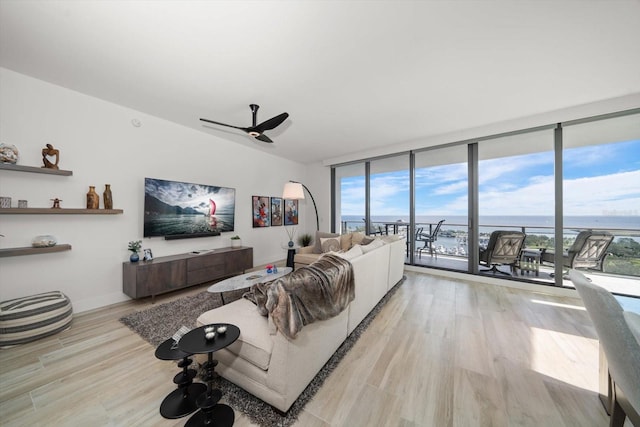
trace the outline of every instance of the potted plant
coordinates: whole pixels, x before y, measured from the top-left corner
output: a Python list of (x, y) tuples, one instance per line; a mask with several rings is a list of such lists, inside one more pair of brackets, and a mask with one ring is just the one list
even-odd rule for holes
[(298, 237), (298, 242), (301, 247), (305, 247), (311, 245), (312, 241), (313, 241), (313, 237), (311, 234), (306, 233), (302, 234)]
[(238, 248), (242, 246), (242, 242), (240, 237), (237, 235), (234, 236), (230, 238), (231, 242), (231, 247), (234, 248)]
[(132, 252), (130, 259), (131, 262), (137, 262), (139, 261), (139, 257), (138, 253), (140, 250), (142, 246), (142, 244), (141, 240), (137, 240), (139, 241), (130, 241), (128, 245), (128, 250)]

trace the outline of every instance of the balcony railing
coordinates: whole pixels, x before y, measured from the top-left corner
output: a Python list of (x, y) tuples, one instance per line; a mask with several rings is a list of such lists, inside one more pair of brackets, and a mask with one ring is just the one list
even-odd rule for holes
[[(607, 231), (614, 235), (614, 240), (608, 251), (609, 255), (605, 259), (604, 272), (610, 275), (640, 278), (640, 228), (627, 228), (580, 226), (571, 226), (563, 230), (563, 246), (565, 250), (569, 248), (581, 230)], [(481, 247), (486, 247), (491, 231), (503, 229), (519, 230), (526, 234), (525, 247), (529, 249), (546, 249), (553, 250), (555, 243), (554, 227), (525, 225), (507, 226), (500, 224), (479, 224), (479, 243)], [(438, 255), (465, 260), (469, 250), (467, 224), (445, 222), (442, 227), (433, 246)], [(370, 225), (370, 234), (399, 234), (405, 236), (413, 236), (414, 232), (410, 232), (408, 223), (403, 221), (391, 222), (372, 221)], [(365, 231), (365, 221), (342, 221), (342, 232)], [(434, 223), (416, 223), (416, 228), (423, 228), (424, 233), (431, 232), (437, 224)], [(421, 252), (420, 260), (416, 260), (417, 265), (434, 264), (428, 260), (423, 261), (425, 252)], [(420, 246), (421, 242), (417, 242), (416, 250)], [(466, 270), (466, 266), (460, 268)], [(409, 238), (410, 242), (414, 239)]]

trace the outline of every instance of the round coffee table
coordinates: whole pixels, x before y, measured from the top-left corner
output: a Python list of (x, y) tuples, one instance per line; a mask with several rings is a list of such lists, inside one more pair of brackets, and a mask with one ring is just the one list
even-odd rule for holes
[[(222, 396), (222, 392), (218, 389), (213, 389), (214, 370), (218, 362), (213, 359), (213, 353), (228, 346), (237, 340), (240, 334), (240, 330), (237, 326), (229, 324), (215, 324), (199, 327), (189, 332), (182, 337), (179, 342), (179, 349), (188, 353), (208, 353), (208, 359), (203, 367), (206, 371), (206, 375), (203, 379), (207, 382), (207, 390), (197, 398), (197, 405), (200, 409), (186, 422), (185, 427), (206, 426), (227, 427), (232, 426), (235, 418), (233, 410), (230, 406), (218, 403)], [(226, 326), (227, 330), (224, 334), (216, 334), (214, 339), (208, 341), (205, 337), (205, 330), (206, 326), (212, 326), (216, 329), (221, 326)]]
[(282, 267), (275, 273), (266, 273), (266, 271), (256, 271), (243, 274), (226, 279), (216, 283), (210, 286), (207, 291), (211, 293), (220, 293), (222, 303), (225, 304), (223, 294), (223, 292), (233, 291), (248, 288), (255, 284), (264, 282), (274, 280), (292, 272), (294, 270), (290, 267)]
[(163, 360), (181, 360), (177, 366), (183, 369), (180, 373), (176, 374), (173, 381), (178, 387), (178, 388), (165, 397), (160, 406), (160, 413), (164, 418), (173, 419), (185, 416), (197, 410), (196, 398), (206, 391), (206, 385), (199, 383), (193, 383), (193, 379), (197, 374), (196, 370), (188, 368), (192, 361), (189, 357), (193, 353), (187, 353), (179, 349), (172, 337), (165, 341), (156, 349), (155, 354), (156, 358)]

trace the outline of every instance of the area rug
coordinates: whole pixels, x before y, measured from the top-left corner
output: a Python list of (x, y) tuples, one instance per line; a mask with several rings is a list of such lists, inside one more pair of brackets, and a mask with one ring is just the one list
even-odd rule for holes
[[(312, 398), (320, 388), (326, 379), (357, 341), (383, 307), (407, 278), (403, 277), (380, 301), (354, 330), (322, 368), (286, 413), (281, 412), (237, 386), (221, 377), (214, 380), (214, 387), (219, 388), (223, 394), (223, 398), (231, 407), (247, 416), (252, 422), (262, 427), (287, 427), (293, 424), (304, 407)], [(174, 334), (180, 327), (185, 326), (192, 328), (196, 328), (196, 319), (201, 313), (221, 305), (221, 300), (218, 294), (213, 294), (205, 291), (195, 295), (186, 297), (145, 310), (129, 314), (119, 320), (151, 344), (156, 347)]]

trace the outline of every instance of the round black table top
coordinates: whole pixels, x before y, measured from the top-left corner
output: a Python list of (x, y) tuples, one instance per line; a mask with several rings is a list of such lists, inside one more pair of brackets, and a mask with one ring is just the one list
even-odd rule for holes
[(193, 353), (188, 353), (181, 350), (175, 343), (174, 338), (169, 338), (157, 347), (155, 353), (155, 357), (162, 360), (177, 360), (182, 359), (191, 355)]
[[(186, 334), (180, 339), (179, 344), (180, 350), (190, 353), (211, 353), (224, 348), (236, 341), (240, 334), (240, 329), (235, 325), (223, 323), (217, 323), (219, 324), (206, 325), (192, 330)], [(216, 333), (214, 340), (206, 340), (204, 329), (208, 326), (212, 326), (216, 329), (221, 326), (226, 326), (228, 330), (223, 334)]]

